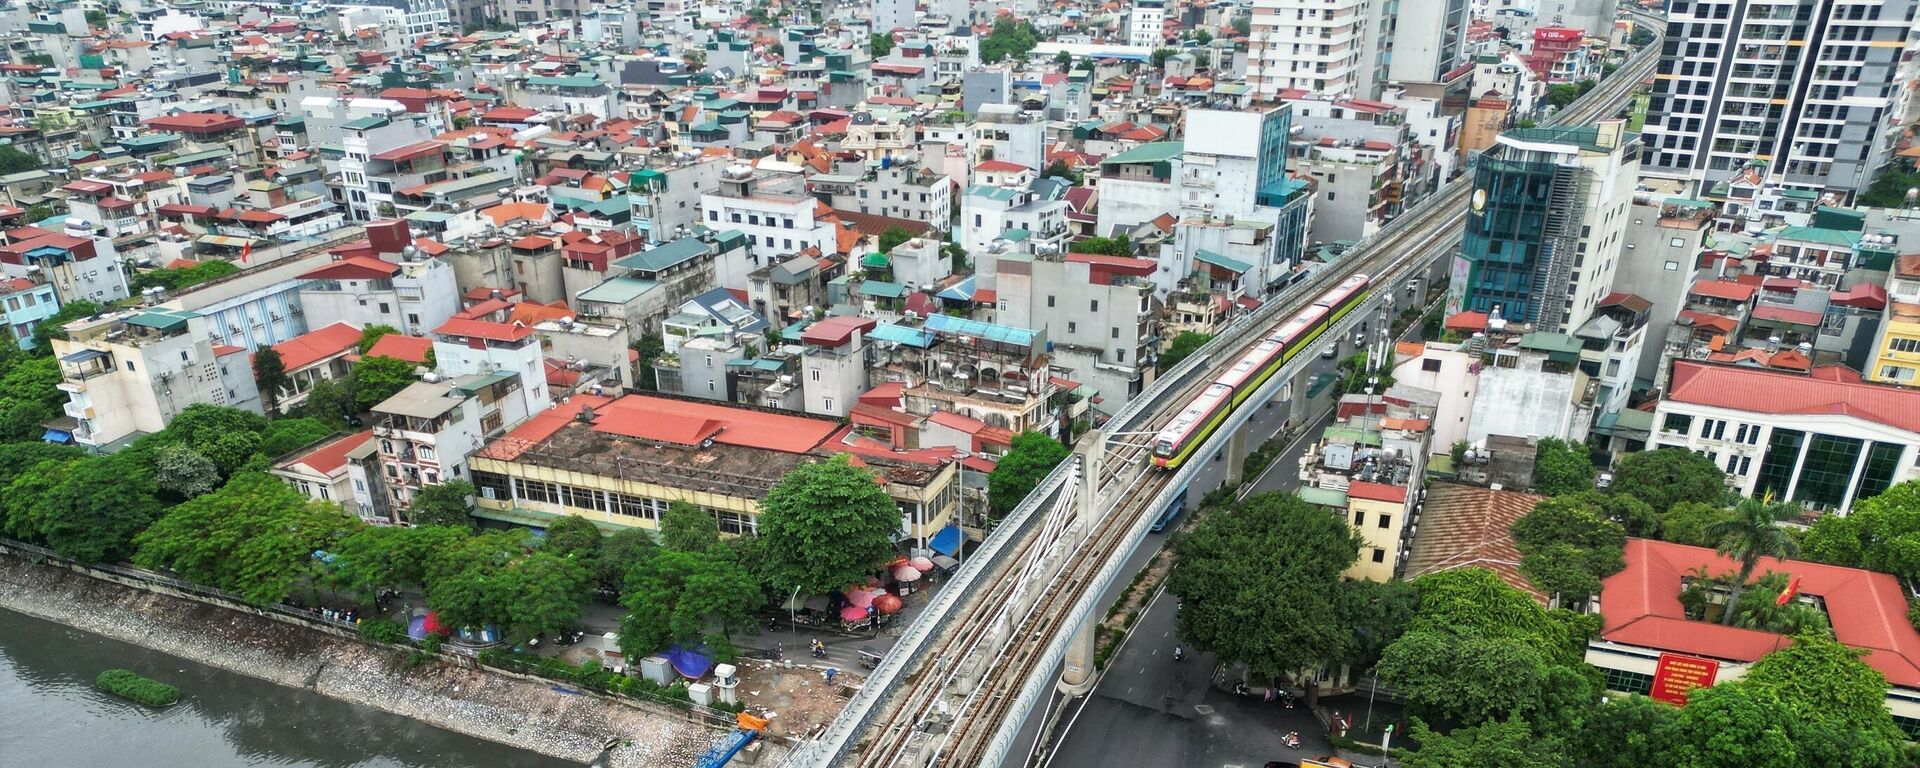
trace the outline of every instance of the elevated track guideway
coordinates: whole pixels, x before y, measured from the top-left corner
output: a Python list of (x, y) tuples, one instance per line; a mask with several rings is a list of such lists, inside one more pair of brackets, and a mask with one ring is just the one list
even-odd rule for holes
[[(837, 720), (816, 738), (799, 744), (785, 765), (884, 768), (990, 768), (1003, 764), (1026, 717), (1056, 685), (1081, 692), (1093, 681), (1091, 631), (1100, 598), (1160, 514), (1206, 461), (1190, 461), (1175, 472), (1153, 468), (1147, 439), (1268, 333), (1350, 275), (1361, 272), (1374, 278), (1367, 304), (1391, 303), (1398, 288), (1437, 258), (1452, 252), (1469, 212), (1471, 177), (1463, 175), (1356, 247), (1336, 269), (1324, 270), (1238, 320), (1110, 420), (1107, 435), (1095, 433), (1082, 440), (1076, 460), (1064, 462), (986, 539), (905, 633)], [(1544, 122), (1548, 125), (1579, 125), (1613, 116), (1654, 69), (1658, 44), (1645, 47), (1590, 93)], [(1229, 417), (1195, 455), (1213, 456), (1263, 403), (1278, 397), (1315, 355), (1298, 354)], [(1354, 311), (1328, 332), (1339, 340), (1372, 312)], [(1658, 31), (1663, 25), (1654, 17), (1640, 17)]]

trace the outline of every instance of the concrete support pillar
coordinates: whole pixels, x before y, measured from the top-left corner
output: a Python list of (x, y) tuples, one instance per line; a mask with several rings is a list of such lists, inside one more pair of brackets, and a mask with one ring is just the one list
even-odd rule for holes
[(1077, 698), (1091, 692), (1095, 684), (1095, 673), (1094, 662), (1096, 654), (1095, 636), (1096, 618), (1090, 615), (1088, 621), (1076, 630), (1073, 638), (1064, 655), (1062, 675), (1057, 687), (1058, 692), (1066, 696)]
[(1225, 448), (1227, 465), (1226, 479), (1231, 480), (1244, 480), (1245, 461), (1247, 453), (1246, 442), (1247, 427), (1244, 425), (1229, 435), (1227, 444)]
[[(1289, 429), (1297, 429), (1312, 409), (1308, 404), (1311, 383), (1310, 366), (1302, 365), (1283, 389), (1291, 392), (1293, 405), (1290, 407), (1286, 424)], [(1308, 349), (1300, 354), (1319, 354), (1318, 349)]]
[[(1088, 523), (1098, 519), (1104, 511), (1100, 508), (1101, 492), (1101, 474), (1104, 463), (1105, 443), (1103, 431), (1095, 429), (1085, 434), (1075, 447), (1080, 453), (1081, 476), (1078, 488), (1076, 515), (1079, 519)], [(1082, 526), (1084, 530), (1091, 530), (1091, 524)]]

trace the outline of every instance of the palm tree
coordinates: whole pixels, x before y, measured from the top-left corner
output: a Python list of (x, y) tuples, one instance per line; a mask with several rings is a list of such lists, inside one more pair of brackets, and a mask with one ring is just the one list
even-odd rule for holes
[(1770, 493), (1762, 499), (1744, 499), (1735, 508), (1731, 517), (1709, 526), (1706, 532), (1710, 539), (1717, 542), (1716, 551), (1739, 561), (1741, 566), (1735, 582), (1730, 585), (1730, 592), (1720, 623), (1732, 626), (1735, 605), (1761, 559), (1768, 557), (1788, 558), (1797, 553), (1797, 543), (1777, 524), (1797, 514), (1798, 508), (1789, 503), (1776, 502)]

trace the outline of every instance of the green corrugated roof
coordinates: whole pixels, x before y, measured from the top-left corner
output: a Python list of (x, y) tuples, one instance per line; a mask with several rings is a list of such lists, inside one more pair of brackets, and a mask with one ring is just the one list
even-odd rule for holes
[(191, 318), (198, 317), (197, 313), (183, 310), (161, 309), (151, 309), (124, 321), (128, 324), (162, 330), (175, 330), (185, 326)]
[(568, 76), (540, 76), (530, 77), (527, 81), (529, 85), (544, 86), (584, 88), (603, 85), (596, 75), (570, 75)]
[(1297, 495), (1301, 500), (1311, 504), (1342, 509), (1346, 509), (1348, 505), (1348, 495), (1345, 491), (1309, 486), (1298, 490)]
[(884, 281), (869, 280), (862, 282), (859, 291), (860, 295), (881, 298), (899, 298), (905, 295), (906, 291), (905, 286), (898, 283)]
[(1239, 274), (1243, 274), (1250, 270), (1252, 265), (1205, 249), (1198, 249), (1195, 253), (1194, 260), (1224, 268)]
[(1184, 140), (1152, 142), (1140, 145), (1131, 150), (1109, 157), (1101, 161), (1101, 165), (1165, 162), (1184, 153)]
[(708, 252), (708, 244), (694, 237), (683, 237), (660, 245), (656, 247), (615, 261), (613, 265), (628, 269), (650, 271), (659, 271), (688, 261)]
[(888, 256), (880, 253), (874, 252), (862, 256), (860, 263), (863, 268), (872, 269), (886, 269), (890, 267), (890, 260)]
[(1570, 356), (1577, 357), (1582, 349), (1582, 342), (1569, 335), (1565, 334), (1536, 331), (1525, 335), (1521, 338), (1519, 346), (1524, 349), (1545, 352), (1552, 358)]
[(1858, 245), (1862, 233), (1817, 227), (1804, 226), (1800, 227), (1786, 227), (1778, 234), (1778, 239), (1808, 242), (1838, 247), (1852, 248)]

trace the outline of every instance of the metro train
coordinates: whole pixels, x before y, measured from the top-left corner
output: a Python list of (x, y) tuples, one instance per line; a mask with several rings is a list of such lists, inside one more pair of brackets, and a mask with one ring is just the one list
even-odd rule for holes
[(1310, 306), (1279, 326), (1182, 409), (1154, 438), (1152, 444), (1152, 463), (1164, 469), (1175, 469), (1185, 462), (1232, 413), (1241, 406), (1287, 362), (1301, 352), (1312, 348), (1313, 343), (1363, 301), (1370, 292), (1371, 277), (1356, 273), (1325, 293)]

